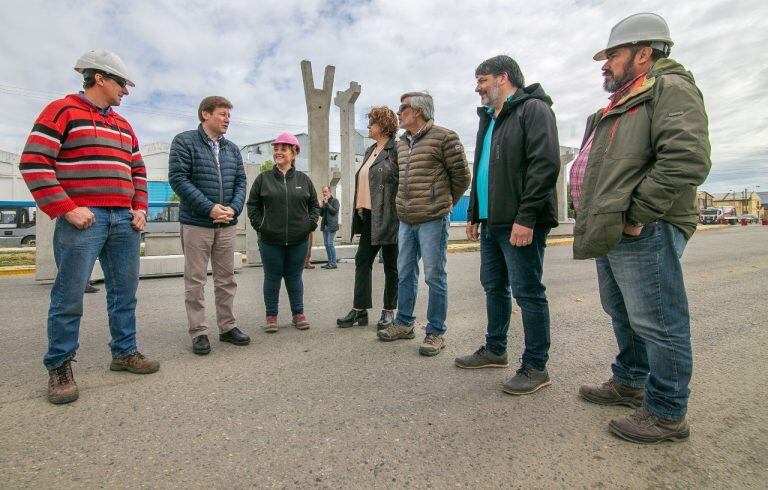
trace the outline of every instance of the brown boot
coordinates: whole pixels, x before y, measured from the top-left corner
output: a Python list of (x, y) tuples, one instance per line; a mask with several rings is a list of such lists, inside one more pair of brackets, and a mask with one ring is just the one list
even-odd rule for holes
[(72, 402), (78, 399), (79, 394), (77, 385), (74, 379), (71, 364), (75, 359), (68, 359), (60, 366), (49, 371), (48, 396), (49, 403), (58, 404), (63, 404)]
[(623, 405), (635, 408), (640, 407), (642, 404), (645, 392), (644, 388), (632, 388), (621, 383), (613, 377), (602, 384), (594, 384), (582, 385), (579, 390), (581, 397), (590, 402), (602, 405)]
[(631, 415), (612, 420), (609, 424), (610, 431), (624, 439), (632, 442), (644, 444), (652, 444), (664, 441), (681, 441), (688, 438), (690, 431), (689, 426), (685, 419), (677, 421), (664, 419), (652, 413), (644, 407), (640, 407)]
[(137, 351), (125, 357), (113, 359), (110, 365), (110, 370), (115, 371), (121, 371), (126, 370), (132, 373), (139, 374), (149, 374), (157, 372), (160, 367), (159, 361), (147, 359), (147, 358)]

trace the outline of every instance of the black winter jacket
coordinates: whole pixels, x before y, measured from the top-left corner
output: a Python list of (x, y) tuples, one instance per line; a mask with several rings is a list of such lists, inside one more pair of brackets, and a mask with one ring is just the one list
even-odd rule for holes
[[(397, 244), (399, 221), (395, 202), (398, 190), (398, 178), (399, 174), (397, 150), (395, 140), (391, 138), (369, 168), (369, 183), (371, 198), (371, 245), (382, 245)], [(361, 233), (363, 223), (361, 218), (357, 212), (353, 212), (352, 227), (352, 236)], [(360, 169), (358, 169), (355, 178), (355, 189), (353, 203), (357, 202), (358, 181)], [(375, 148), (375, 144), (367, 149), (363, 162), (366, 162)]]
[(317, 195), (314, 186), (308, 176), (292, 167), (285, 175), (276, 166), (269, 170), (258, 175), (251, 188), (247, 203), (247, 214), (253, 228), (258, 232), (260, 240), (268, 244), (289, 246), (301, 243), (306, 240), (309, 234), (316, 229), (320, 211)]
[[(531, 228), (540, 223), (553, 227), (558, 226), (557, 213), (556, 183), (560, 170), (559, 145), (555, 116), (551, 109), (552, 101), (538, 83), (518, 90), (513, 98), (505, 103), (497, 118), (492, 134), (488, 186), (488, 226), (510, 227), (515, 223)], [(479, 222), (478, 212), (477, 175), (485, 134), (491, 120), (486, 108), (482, 107), (477, 109), (480, 120), (475, 151), (474, 168), (467, 219), (473, 223)]]
[[(200, 124), (197, 130), (192, 130), (177, 134), (172, 143), (169, 156), (169, 182), (173, 190), (180, 199), (180, 212), (179, 221), (184, 224), (211, 228), (233, 226), (243, 209), (247, 187), (246, 176), (240, 151), (236, 144), (222, 137), (219, 141), (219, 166), (217, 166), (211, 147), (207, 143), (208, 137)], [(231, 207), (235, 213), (235, 219), (226, 224), (214, 224), (209, 214), (215, 203)]]
[(338, 214), (340, 207), (339, 200), (332, 196), (325, 205), (321, 206), (321, 230), (327, 230), (331, 232), (336, 232), (339, 228), (339, 223)]

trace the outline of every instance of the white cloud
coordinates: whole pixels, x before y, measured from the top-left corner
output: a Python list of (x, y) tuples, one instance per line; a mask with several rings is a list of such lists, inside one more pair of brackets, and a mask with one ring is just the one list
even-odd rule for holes
[[(533, 3), (420, 1), (325, 2), (313, 1), (250, 2), (242, 0), (223, 3), (209, 2), (137, 1), (132, 2), (52, 1), (2, 2), (4, 24), (0, 39), (4, 54), (0, 72), (0, 101), (4, 116), (0, 124), (0, 149), (19, 152), (33, 121), (47, 101), (78, 89), (80, 81), (72, 66), (79, 55), (92, 48), (108, 48), (122, 55), (138, 84), (119, 111), (131, 121), (142, 142), (169, 141), (178, 132), (196, 126), (196, 107), (203, 95), (225, 94), (235, 105), (230, 137), (240, 145), (270, 138), (283, 130), (298, 131), (306, 128), (306, 113), (299, 62), (304, 59), (312, 60), (316, 85), (321, 85), (324, 65), (336, 65), (335, 90), (344, 90), (352, 79), (363, 85), (356, 112), (359, 127), (364, 127), (364, 110), (374, 105), (397, 106), (401, 92), (427, 88), (435, 97), (437, 122), (458, 131), (467, 148), (474, 146), (476, 124), (473, 70), (481, 60), (502, 52), (517, 58), (529, 83), (540, 82), (554, 100), (562, 145), (579, 146), (586, 116), (607, 102), (601, 87), (600, 64), (590, 57), (605, 44), (610, 27), (623, 17), (638, 11), (654, 11), (668, 19), (675, 42), (673, 57), (694, 73), (709, 110), (714, 169), (705, 188), (716, 190), (757, 185), (768, 189), (768, 89), (765, 84), (768, 67), (763, 52), (768, 43), (768, 31), (762, 26), (768, 9), (758, 0), (650, 1), (545, 1)], [(338, 110), (331, 108), (331, 145), (338, 145)]]

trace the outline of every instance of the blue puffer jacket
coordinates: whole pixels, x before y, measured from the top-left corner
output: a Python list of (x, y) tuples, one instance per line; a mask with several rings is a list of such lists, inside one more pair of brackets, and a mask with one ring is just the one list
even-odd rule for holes
[[(220, 169), (216, 164), (212, 150), (208, 143), (208, 138), (201, 125), (196, 129), (177, 134), (172, 143), (169, 158), (169, 183), (180, 199), (180, 216), (179, 221), (183, 224), (213, 228), (235, 225), (244, 205), (247, 184), (245, 171), (240, 151), (237, 145), (223, 137), (219, 140), (220, 150)], [(231, 207), (235, 212), (235, 219), (227, 224), (214, 224), (209, 214), (215, 203)]]

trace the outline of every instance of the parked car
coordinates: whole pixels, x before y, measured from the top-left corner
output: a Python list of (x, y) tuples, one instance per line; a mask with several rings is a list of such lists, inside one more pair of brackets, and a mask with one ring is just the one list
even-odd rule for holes
[(741, 217), (742, 221), (746, 219), (748, 223), (752, 224), (756, 224), (760, 222), (759, 221), (758, 216), (757, 216), (753, 214), (743, 214)]

